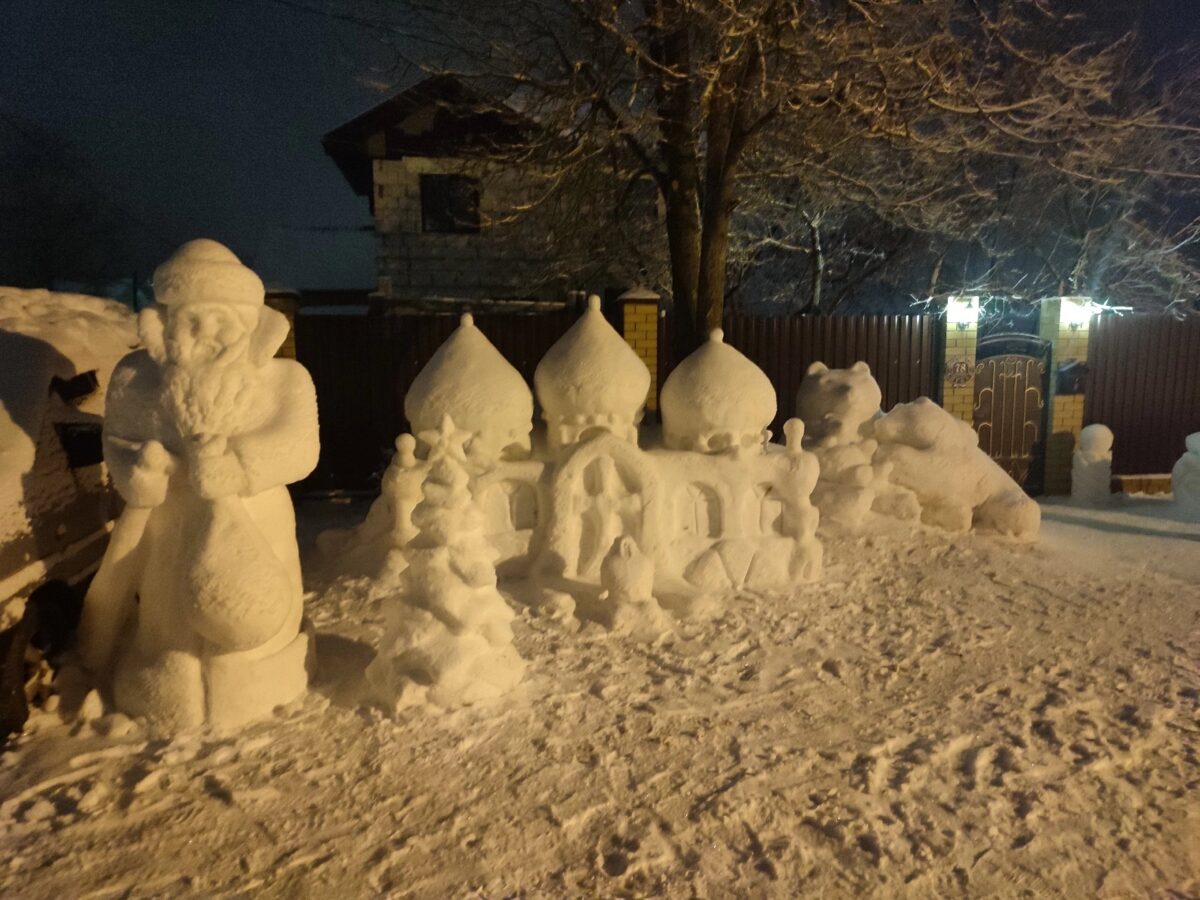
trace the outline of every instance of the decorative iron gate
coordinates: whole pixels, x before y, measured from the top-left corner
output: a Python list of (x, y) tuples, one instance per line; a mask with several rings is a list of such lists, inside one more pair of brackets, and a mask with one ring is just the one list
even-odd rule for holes
[(1051, 344), (1030, 335), (1018, 334), (999, 334), (979, 340), (976, 357), (973, 425), (979, 436), (980, 447), (1031, 494), (1040, 494), (1044, 487), (1045, 444), (1047, 431)]

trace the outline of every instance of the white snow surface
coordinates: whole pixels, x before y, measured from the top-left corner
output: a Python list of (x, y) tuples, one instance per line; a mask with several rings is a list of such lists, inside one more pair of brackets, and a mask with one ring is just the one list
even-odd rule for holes
[[(369, 579), (324, 580), (309, 555), (307, 610), (318, 630), (319, 669), (309, 695), (234, 736), (193, 731), (168, 741), (153, 740), (120, 715), (67, 724), (44, 711), (0, 763), (0, 895), (17, 897), (190, 895), (339, 896), (560, 896), (1069, 897), (1190, 896), (1200, 891), (1195, 793), (1200, 725), (1200, 526), (1170, 519), (1172, 503), (1134, 498), (1104, 512), (1047, 504), (1041, 542), (1027, 545), (981, 534), (953, 535), (872, 516), (863, 534), (826, 533), (826, 575), (789, 596), (732, 596), (715, 618), (682, 622), (651, 644), (586, 621), (574, 632), (515, 603), (514, 646), (529, 665), (524, 683), (502, 700), (434, 716), (414, 709), (393, 719), (348, 701), (384, 629)], [(334, 523), (330, 505), (301, 507), (302, 534)]]

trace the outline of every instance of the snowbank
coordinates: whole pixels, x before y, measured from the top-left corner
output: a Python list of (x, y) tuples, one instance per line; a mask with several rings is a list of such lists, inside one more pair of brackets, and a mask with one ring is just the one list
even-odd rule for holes
[[(104, 413), (104, 395), (115, 363), (138, 343), (134, 313), (115, 301), (83, 295), (0, 287), (0, 566), (0, 603), (45, 575), (52, 567), (43, 560), (60, 560), (63, 574), (75, 574), (82, 552), (94, 556), (103, 546), (93, 539), (113, 511), (103, 466), (96, 460), (76, 458), (72, 469), (59, 431), (66, 428), (95, 438)], [(55, 378), (68, 383), (51, 390)]]

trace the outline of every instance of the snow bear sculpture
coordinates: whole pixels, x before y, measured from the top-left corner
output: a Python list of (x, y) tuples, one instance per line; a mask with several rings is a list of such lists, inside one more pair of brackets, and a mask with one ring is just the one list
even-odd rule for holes
[(1111, 429), (1102, 424), (1092, 424), (1082, 429), (1077, 446), (1072, 456), (1071, 497), (1074, 503), (1091, 505), (1108, 503), (1111, 499), (1112, 451), (1114, 439)]
[(1200, 521), (1200, 431), (1188, 436), (1185, 441), (1186, 451), (1173, 467), (1172, 474), (1172, 489), (1175, 502), (1194, 520)]
[(952, 531), (966, 531), (973, 527), (1028, 540), (1036, 538), (1040, 525), (1040, 510), (1013, 479), (979, 448), (977, 435), (968, 424), (958, 419), (924, 396), (912, 402), (899, 404), (873, 423), (879, 445), (875, 460), (891, 464), (892, 482), (912, 491), (920, 502), (922, 522)]
[(831, 369), (821, 362), (814, 362), (808, 369), (796, 395), (796, 413), (805, 423), (806, 444), (815, 447), (847, 445), (872, 439), (872, 422), (880, 413), (882, 393), (866, 362), (859, 361), (847, 369)]
[(903, 518), (914, 518), (919, 512), (910, 492), (893, 490), (888, 483), (889, 465), (872, 463), (878, 445), (874, 437), (874, 421), (879, 416), (882, 393), (867, 364), (859, 361), (847, 369), (831, 369), (821, 362), (815, 362), (809, 368), (796, 395), (796, 414), (805, 424), (805, 449), (814, 452), (820, 464), (820, 476), (811, 498), (823, 518), (850, 527), (857, 527), (873, 506), (879, 511)]

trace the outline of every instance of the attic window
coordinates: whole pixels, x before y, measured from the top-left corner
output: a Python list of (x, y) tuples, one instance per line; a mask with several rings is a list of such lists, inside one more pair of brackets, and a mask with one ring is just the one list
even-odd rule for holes
[(420, 179), (422, 230), (428, 233), (478, 233), (480, 229), (479, 179), (458, 175), (421, 174)]

